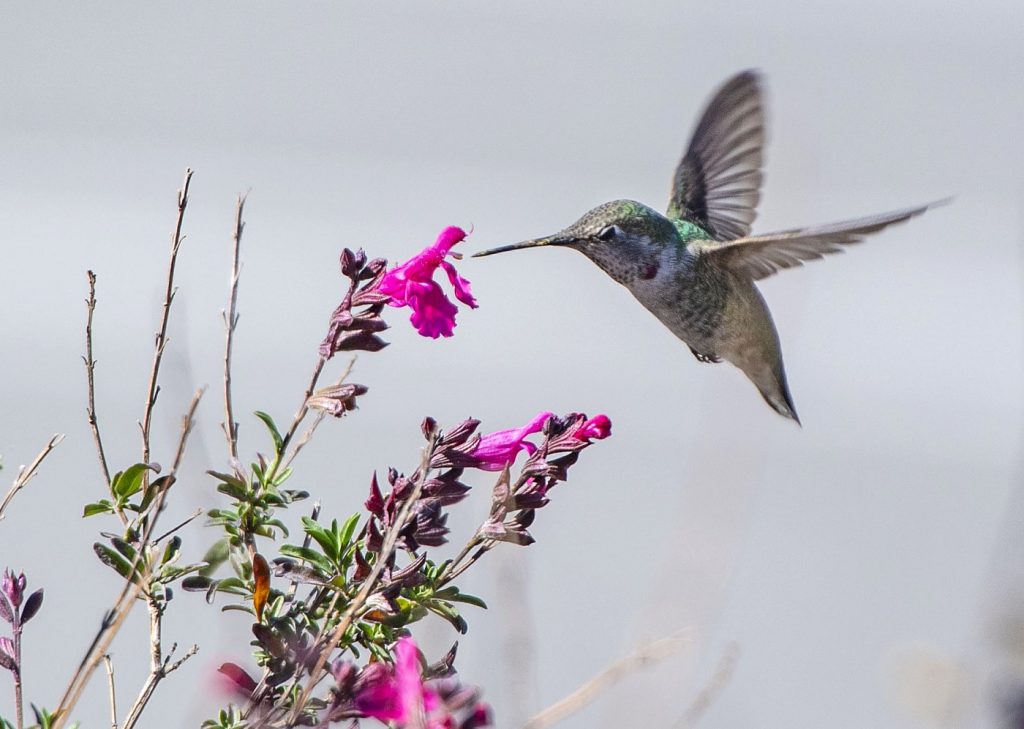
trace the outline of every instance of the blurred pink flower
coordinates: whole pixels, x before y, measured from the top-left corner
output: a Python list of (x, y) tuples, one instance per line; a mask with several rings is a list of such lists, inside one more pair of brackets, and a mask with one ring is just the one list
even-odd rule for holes
[(581, 424), (574, 434), (577, 439), (585, 441), (589, 443), (592, 439), (601, 440), (611, 435), (611, 422), (607, 415), (599, 414)]
[(498, 471), (514, 461), (518, 453), (522, 450), (526, 450), (528, 454), (533, 454), (536, 450), (536, 445), (524, 439), (528, 436), (541, 431), (548, 419), (553, 416), (551, 412), (542, 412), (522, 428), (503, 430), (482, 436), (472, 455), (479, 461), (478, 467), (483, 470), (490, 471)]
[(460, 276), (451, 262), (445, 260), (447, 256), (459, 258), (450, 250), (467, 236), (464, 230), (453, 226), (443, 230), (433, 245), (429, 246), (408, 261), (387, 272), (380, 285), (380, 291), (389, 297), (391, 305), (397, 307), (409, 306), (413, 311), (410, 320), (416, 330), (423, 336), (434, 338), (452, 336), (458, 309), (432, 278), (439, 267), (443, 268), (452, 286), (457, 299), (471, 308), (477, 308), (477, 303), (471, 292), (470, 282)]

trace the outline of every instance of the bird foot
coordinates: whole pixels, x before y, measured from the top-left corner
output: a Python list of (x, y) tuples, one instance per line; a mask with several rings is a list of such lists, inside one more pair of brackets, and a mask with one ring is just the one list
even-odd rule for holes
[(713, 354), (705, 354), (698, 351), (692, 347), (689, 348), (697, 360), (703, 363), (720, 363), (720, 358)]

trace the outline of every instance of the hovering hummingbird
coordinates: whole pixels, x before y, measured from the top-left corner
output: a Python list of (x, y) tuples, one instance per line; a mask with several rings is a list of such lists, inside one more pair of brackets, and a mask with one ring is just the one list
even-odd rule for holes
[(779, 339), (770, 313), (754, 282), (786, 269), (837, 251), (889, 226), (919, 215), (933, 205), (925, 205), (853, 220), (762, 235), (751, 235), (762, 182), (762, 151), (765, 141), (765, 124), (760, 77), (756, 71), (745, 71), (730, 79), (717, 91), (697, 124), (688, 147), (675, 172), (672, 193), (666, 216), (634, 200), (617, 200), (600, 205), (563, 230), (552, 235), (477, 253), (473, 257), (538, 246), (566, 246), (580, 251), (625, 287), (703, 362), (717, 363), (724, 359), (744, 372), (774, 411), (799, 423), (784, 371)]

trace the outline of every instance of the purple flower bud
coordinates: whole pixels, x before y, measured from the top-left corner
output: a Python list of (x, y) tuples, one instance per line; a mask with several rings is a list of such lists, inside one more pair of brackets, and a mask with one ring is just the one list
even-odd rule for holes
[(5, 571), (0, 587), (0, 588), (9, 601), (12, 607), (16, 609), (20, 606), (26, 584), (26, 579), (23, 573), (17, 576), (9, 569)]
[(346, 247), (342, 252), (340, 259), (342, 275), (352, 279), (356, 279), (365, 265), (367, 260), (365, 252), (361, 249), (354, 253)]

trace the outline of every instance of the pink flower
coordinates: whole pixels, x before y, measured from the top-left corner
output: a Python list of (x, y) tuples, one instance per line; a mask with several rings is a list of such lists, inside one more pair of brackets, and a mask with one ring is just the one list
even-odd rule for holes
[(577, 439), (585, 441), (589, 443), (592, 439), (601, 440), (611, 435), (611, 422), (607, 415), (600, 414), (587, 420), (579, 426), (573, 435)]
[(485, 435), (480, 440), (472, 455), (479, 461), (478, 467), (487, 471), (498, 471), (514, 461), (518, 453), (522, 450), (526, 450), (528, 454), (533, 454), (536, 450), (536, 445), (524, 439), (528, 436), (541, 431), (548, 419), (553, 416), (551, 412), (542, 412), (522, 428), (504, 430)]
[(411, 718), (433, 708), (436, 703), (436, 694), (428, 698), (429, 690), (425, 690), (421, 677), (418, 652), (415, 642), (412, 638), (406, 637), (399, 640), (394, 650), (395, 656), (394, 673), (388, 676), (382, 664), (371, 664), (371, 666), (379, 666), (380, 676), (367, 681), (367, 685), (356, 694), (356, 706), (368, 716), (384, 721), (395, 721), (402, 725), (408, 723)]
[(460, 276), (446, 257), (459, 258), (457, 254), (450, 253), (453, 246), (467, 237), (465, 231), (457, 227), (449, 227), (442, 231), (434, 244), (426, 248), (411, 259), (388, 272), (380, 284), (380, 291), (389, 297), (391, 305), (397, 307), (409, 306), (413, 312), (409, 320), (422, 336), (436, 338), (440, 336), (451, 337), (455, 326), (456, 306), (445, 294), (438, 283), (433, 280), (434, 273), (439, 267), (444, 269), (453, 288), (457, 299), (472, 308), (477, 308), (477, 303), (471, 292), (470, 282)]

